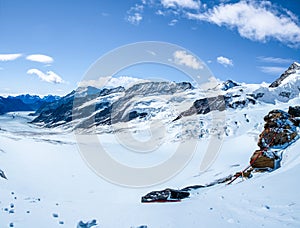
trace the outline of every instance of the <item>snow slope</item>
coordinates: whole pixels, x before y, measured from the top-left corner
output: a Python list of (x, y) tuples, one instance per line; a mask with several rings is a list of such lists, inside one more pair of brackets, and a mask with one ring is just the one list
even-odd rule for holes
[[(256, 174), (252, 179), (244, 181), (240, 179), (230, 186), (220, 185), (205, 189), (194, 191), (190, 198), (179, 203), (151, 204), (140, 204), (140, 197), (150, 191), (171, 187), (177, 189), (194, 184), (204, 184), (238, 171), (247, 166), (252, 153), (257, 147), (257, 138), (263, 127), (263, 117), (271, 110), (277, 107), (287, 111), (288, 106), (298, 104), (300, 99), (296, 98), (287, 103), (260, 105), (243, 109), (230, 110), (226, 111), (226, 123), (228, 134), (224, 139), (220, 153), (213, 165), (204, 173), (199, 173), (199, 166), (204, 154), (204, 150), (208, 145), (208, 138), (199, 139), (197, 150), (189, 164), (176, 176), (165, 182), (155, 186), (140, 188), (128, 188), (113, 184), (104, 180), (91, 171), (82, 159), (79, 153), (72, 133), (57, 129), (47, 130), (27, 124), (29, 120), (25, 113), (20, 113), (13, 119), (11, 113), (0, 117), (0, 146), (1, 152), (0, 166), (6, 173), (8, 180), (0, 179), (0, 227), (75, 227), (80, 220), (86, 221), (96, 219), (100, 227), (137, 227), (144, 224), (150, 227), (231, 227), (300, 227), (300, 199), (298, 195), (299, 184), (295, 179), (300, 167), (300, 145), (299, 140), (286, 150), (281, 168), (271, 173)], [(99, 136), (101, 141), (115, 159), (131, 165), (147, 166), (168, 158), (173, 152), (176, 142), (166, 142), (155, 155), (148, 154), (146, 159), (130, 152), (116, 142), (113, 135), (104, 134)], [(209, 123), (209, 115), (200, 118)]]

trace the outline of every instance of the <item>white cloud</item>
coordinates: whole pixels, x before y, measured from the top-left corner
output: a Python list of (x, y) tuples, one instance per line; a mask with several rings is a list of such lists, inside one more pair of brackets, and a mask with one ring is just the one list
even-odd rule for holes
[(138, 4), (136, 4), (136, 5), (132, 7), (127, 11), (127, 15), (126, 20), (132, 24), (135, 25), (140, 25), (138, 24), (142, 21), (143, 17), (142, 14), (144, 9), (144, 5)]
[(263, 67), (259, 67), (262, 72), (265, 73), (271, 74), (274, 75), (281, 75), (286, 69), (285, 67), (269, 66), (261, 66)]
[(132, 24), (137, 25), (141, 22), (143, 18), (141, 14), (142, 13), (137, 13), (137, 12), (132, 15), (130, 15), (127, 17), (127, 21), (131, 23)]
[(210, 9), (202, 13), (186, 13), (186, 15), (189, 19), (193, 19), (205, 21), (221, 26), (225, 26), (231, 29), (237, 29), (240, 35), (251, 40), (264, 42), (269, 39), (272, 38), (289, 45), (300, 45), (300, 29), (298, 19), (296, 16), (289, 11), (284, 9), (279, 12), (279, 8), (275, 8), (270, 1), (249, 1), (243, 0), (236, 3), (221, 4)]
[(223, 56), (219, 56), (218, 58), (217, 56), (217, 62), (221, 64), (226, 67), (229, 66), (233, 66), (233, 61), (232, 60), (228, 58)]
[(98, 88), (102, 88), (106, 87), (108, 88), (122, 86), (127, 89), (128, 88), (134, 84), (145, 82), (147, 81), (147, 80), (136, 78), (125, 76), (123, 76), (116, 78), (109, 76), (105, 77), (100, 77), (96, 80), (92, 80), (82, 81), (78, 83), (78, 87), (85, 87), (90, 86)]
[(27, 60), (37, 62), (44, 63), (48, 63), (48, 64), (53, 62), (54, 61), (52, 57), (46, 55), (40, 54), (32, 54), (34, 55), (30, 55), (26, 57)]
[(15, 60), (23, 55), (21, 54), (0, 54), (0, 61), (11, 61)]
[(44, 73), (41, 71), (37, 69), (31, 69), (27, 71), (27, 74), (31, 74), (30, 75), (34, 74), (38, 76), (42, 81), (45, 81), (51, 83), (59, 84), (65, 82), (62, 79), (62, 78), (52, 71), (48, 71), (45, 73)]
[(200, 7), (200, 1), (188, 0), (161, 0), (161, 3), (165, 8), (178, 7), (186, 8), (191, 9), (199, 9)]
[(192, 55), (187, 53), (188, 52), (181, 50), (177, 50), (179, 51), (174, 52), (173, 56), (174, 58), (174, 62), (179, 65), (184, 65), (192, 68), (197, 70), (198, 69), (202, 69), (203, 67), (201, 63)]
[(171, 20), (168, 24), (170, 26), (175, 26), (177, 24), (178, 20), (176, 19)]
[(294, 62), (294, 60), (292, 59), (282, 58), (274, 57), (270, 57), (260, 56), (256, 58), (258, 59), (258, 60), (262, 62), (272, 63), (283, 64), (290, 64)]
[(161, 16), (165, 16), (166, 14), (167, 13), (161, 10), (158, 10), (154, 13)]

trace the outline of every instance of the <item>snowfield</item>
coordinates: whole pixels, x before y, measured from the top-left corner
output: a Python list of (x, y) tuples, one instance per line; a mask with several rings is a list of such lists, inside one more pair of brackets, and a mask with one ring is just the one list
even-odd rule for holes
[[(221, 149), (214, 163), (204, 172), (200, 172), (200, 165), (208, 146), (210, 135), (199, 138), (196, 151), (187, 166), (172, 178), (162, 183), (152, 186), (140, 188), (125, 187), (108, 182), (94, 173), (83, 160), (80, 153), (73, 133), (59, 128), (51, 129), (45, 129), (28, 123), (29, 119), (28, 113), (10, 113), (0, 116), (0, 167), (5, 173), (8, 179), (0, 179), (0, 227), (42, 227), (46, 228), (61, 227), (76, 227), (79, 221), (87, 222), (96, 219), (98, 225), (92, 227), (111, 228), (130, 228), (145, 225), (149, 228), (218, 227), (300, 227), (300, 202), (299, 191), (300, 185), (296, 175), (300, 172), (300, 142), (296, 141), (284, 151), (280, 169), (267, 173), (256, 173), (253, 178), (246, 180), (238, 179), (231, 185), (220, 184), (212, 187), (193, 191), (191, 197), (180, 202), (174, 203), (155, 203), (141, 204), (141, 197), (150, 191), (168, 188), (178, 189), (195, 184), (206, 184), (218, 179), (242, 170), (248, 165), (251, 154), (258, 148), (257, 143), (258, 136), (263, 129), (264, 123), (263, 117), (270, 111), (274, 109), (281, 109), (287, 111), (289, 105), (297, 105), (300, 101), (298, 97), (286, 103), (266, 104), (259, 104), (241, 109), (226, 110), (226, 128)], [(113, 134), (101, 134), (98, 139), (114, 159), (126, 164), (140, 167), (153, 165), (168, 159), (174, 152), (178, 142), (167, 140), (156, 152), (143, 155), (135, 154), (119, 145)], [(196, 116), (209, 126), (210, 114)]]

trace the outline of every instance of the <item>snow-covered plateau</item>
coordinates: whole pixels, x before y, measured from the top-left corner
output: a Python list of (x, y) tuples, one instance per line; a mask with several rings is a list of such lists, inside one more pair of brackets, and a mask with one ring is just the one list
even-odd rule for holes
[[(141, 197), (152, 191), (169, 188), (178, 189), (193, 185), (205, 185), (241, 171), (248, 166), (253, 152), (259, 149), (258, 142), (265, 125), (264, 117), (272, 110), (280, 110), (288, 112), (290, 106), (294, 107), (300, 104), (299, 92), (300, 84), (299, 64), (295, 63), (271, 86), (266, 84), (254, 85), (227, 83), (213, 88), (207, 93), (216, 95), (206, 98), (205, 92), (186, 83), (157, 83), (144, 82), (127, 89), (120, 87), (113, 89), (97, 90), (91, 94), (81, 88), (82, 96), (75, 91), (60, 99), (41, 107), (32, 116), (27, 112), (9, 112), (0, 116), (0, 168), (4, 173), (6, 178), (0, 178), (0, 227), (42, 227), (46, 228), (67, 227), (135, 228), (140, 227), (154, 228), (215, 227), (300, 227), (300, 201), (297, 175), (300, 170), (300, 142), (296, 136), (290, 144), (277, 148), (282, 156), (279, 168), (265, 172), (253, 172), (251, 178), (239, 178), (229, 185), (225, 183), (190, 191), (189, 197), (177, 202), (151, 203), (141, 203)], [(187, 164), (172, 176), (164, 181), (143, 186), (133, 187), (113, 183), (97, 175), (83, 159), (78, 140), (77, 134), (84, 135), (97, 134), (97, 138), (107, 153), (118, 162), (131, 167), (145, 168), (154, 166), (170, 159), (181, 143), (196, 140), (197, 144)], [(201, 166), (213, 136), (218, 137), (220, 143), (218, 152), (203, 171)], [(134, 140), (146, 145), (150, 137), (156, 146), (154, 151), (139, 153), (131, 150), (130, 140)], [(298, 127), (294, 129), (300, 134)], [(69, 105), (77, 102), (81, 104)]]

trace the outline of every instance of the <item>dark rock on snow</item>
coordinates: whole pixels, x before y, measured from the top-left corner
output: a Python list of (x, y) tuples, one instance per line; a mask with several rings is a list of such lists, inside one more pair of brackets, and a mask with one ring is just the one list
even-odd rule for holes
[(1, 178), (7, 179), (6, 175), (5, 174), (1, 169), (0, 171), (0, 177), (3, 177)]
[(92, 219), (94, 220), (89, 221), (85, 223), (86, 222), (81, 221), (78, 223), (76, 228), (91, 228), (97, 225), (97, 223), (96, 219)]
[(168, 188), (167, 189), (160, 191), (155, 191), (151, 192), (146, 195), (142, 197), (141, 202), (145, 203), (146, 202), (163, 202), (174, 201), (178, 201), (185, 198), (189, 197), (190, 193), (186, 191), (180, 190), (176, 190)]
[(300, 117), (300, 106), (296, 106), (294, 107), (290, 106), (288, 112), (291, 116), (296, 117)]
[(226, 80), (226, 81), (222, 83), (221, 88), (221, 90), (226, 91), (232, 88), (241, 85), (231, 80)]

